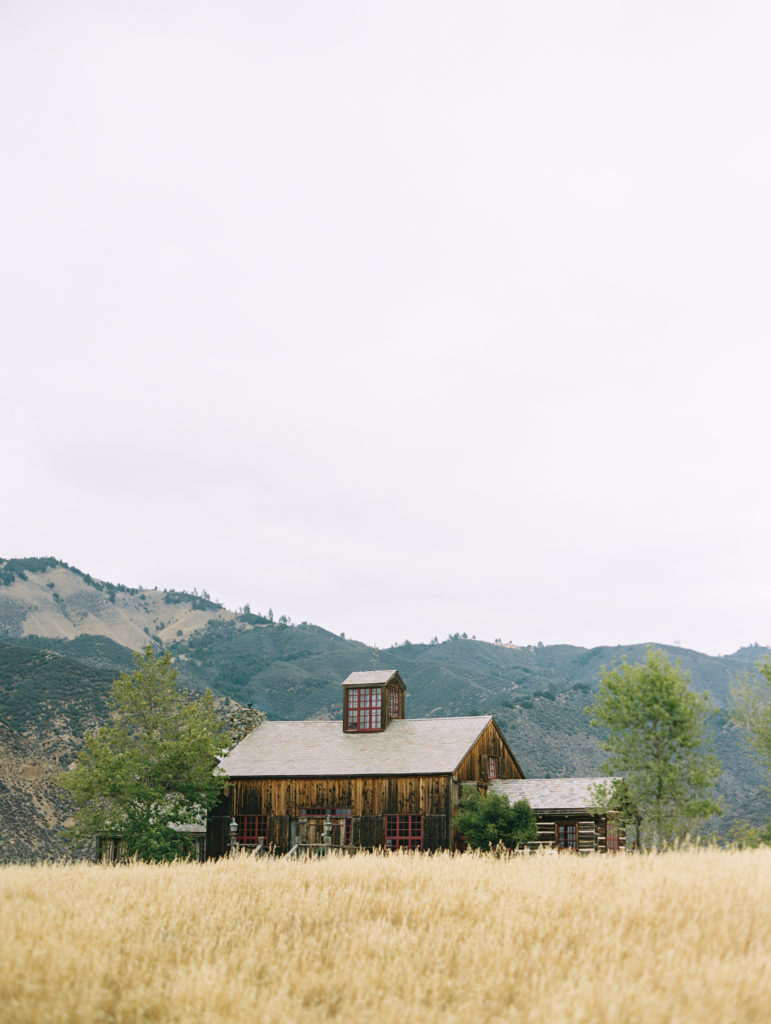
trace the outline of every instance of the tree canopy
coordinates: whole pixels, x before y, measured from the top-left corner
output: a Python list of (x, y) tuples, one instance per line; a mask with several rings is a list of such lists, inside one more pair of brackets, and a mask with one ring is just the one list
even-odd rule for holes
[(536, 819), (532, 807), (526, 799), (511, 804), (505, 796), (493, 792), (484, 796), (475, 788), (465, 793), (454, 821), (456, 831), (461, 834), (471, 849), (489, 850), (500, 844), (509, 849), (514, 849), (536, 840), (538, 835)]
[(603, 747), (609, 755), (602, 769), (609, 774), (621, 777), (622, 781), (597, 794), (599, 806), (615, 805), (636, 825), (640, 844), (651, 846), (681, 838), (703, 818), (721, 811), (711, 789), (721, 772), (720, 763), (711, 751), (705, 725), (713, 709), (708, 695), (695, 693), (689, 687), (689, 674), (682, 670), (680, 662), (671, 665), (664, 651), (649, 647), (645, 662), (631, 666), (625, 661), (601, 673), (597, 698), (587, 710), (593, 726), (604, 729)]
[(767, 657), (758, 662), (754, 676), (746, 673), (735, 682), (731, 689), (734, 704), (733, 711), (733, 719), (744, 731), (751, 746), (767, 770), (771, 773), (771, 657)]
[(176, 671), (168, 652), (157, 659), (150, 645), (134, 656), (135, 667), (132, 673), (124, 673), (114, 682), (110, 697), (111, 721), (88, 734), (74, 766), (59, 778), (60, 785), (70, 793), (77, 807), (73, 836), (75, 840), (120, 836), (125, 842), (128, 855), (147, 860), (168, 860), (186, 853), (190, 840), (186, 835), (169, 827), (173, 824), (195, 824), (215, 802), (223, 782), (215, 773), (216, 760), (228, 744), (227, 734), (215, 711), (210, 690), (195, 700), (178, 688)]

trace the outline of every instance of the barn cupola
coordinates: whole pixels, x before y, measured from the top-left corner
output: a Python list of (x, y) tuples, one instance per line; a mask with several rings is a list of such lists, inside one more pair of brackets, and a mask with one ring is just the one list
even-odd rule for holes
[(376, 670), (351, 673), (343, 683), (343, 730), (347, 733), (370, 733), (384, 731), (393, 720), (405, 718), (405, 696), (406, 688), (398, 672), (394, 670)]

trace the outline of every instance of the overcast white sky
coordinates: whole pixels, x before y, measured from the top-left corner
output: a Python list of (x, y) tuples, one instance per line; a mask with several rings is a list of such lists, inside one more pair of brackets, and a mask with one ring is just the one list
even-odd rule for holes
[(380, 646), (460, 631), (522, 643), (676, 642), (715, 654), (771, 639), (770, 432), (771, 324), (771, 7), (765, 2), (380, 3), (3, 0), (0, 6), (0, 189), (0, 327), (2, 331), (0, 557), (53, 554), (101, 578), (133, 585), (204, 589), (226, 604), (287, 614)]

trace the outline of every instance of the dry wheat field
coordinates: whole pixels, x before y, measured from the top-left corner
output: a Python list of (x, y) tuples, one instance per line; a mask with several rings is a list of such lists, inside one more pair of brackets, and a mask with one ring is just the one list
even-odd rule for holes
[(302, 861), (243, 858), (203, 864), (100, 866), (84, 864), (0, 868), (0, 1020), (5, 1024), (84, 1022), (192, 1022), (203, 1024), (341, 1021), (541, 1022), (767, 1022), (771, 1017), (771, 849), (749, 851), (689, 851), (650, 856), (536, 856), (501, 859), (489, 856), (365, 855)]

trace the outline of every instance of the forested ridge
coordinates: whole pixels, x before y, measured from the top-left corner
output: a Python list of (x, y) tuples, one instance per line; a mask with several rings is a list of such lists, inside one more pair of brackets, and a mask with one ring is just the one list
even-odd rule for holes
[[(57, 832), (67, 805), (51, 782), (56, 770), (70, 762), (86, 730), (103, 720), (111, 681), (132, 666), (132, 651), (145, 643), (172, 653), (183, 686), (194, 692), (210, 687), (225, 708), (227, 699), (259, 707), (273, 719), (340, 718), (342, 680), (352, 671), (374, 668), (398, 668), (407, 686), (408, 717), (495, 714), (527, 776), (598, 774), (604, 757), (583, 709), (591, 702), (601, 670), (626, 657), (631, 663), (645, 658), (646, 644), (587, 649), (566, 645), (520, 647), (479, 641), (457, 632), (443, 642), (405, 643), (381, 651), (309, 623), (294, 624), (286, 617), (244, 609), (231, 613), (203, 592), (139, 590), (101, 582), (54, 559), (0, 560), (0, 799), (4, 860), (62, 851)], [(764, 821), (770, 812), (761, 774), (726, 713), (731, 680), (768, 651), (757, 645), (720, 658), (665, 645), (664, 650), (690, 672), (692, 689), (711, 692), (718, 709), (711, 726), (724, 770), (719, 785), (728, 813), (714, 825), (724, 832), (734, 820)], [(49, 636), (28, 633), (25, 624), (51, 624), (61, 634)], [(35, 796), (26, 780), (33, 775), (44, 794)], [(19, 821), (26, 820), (24, 842), (18, 842)], [(131, 636), (132, 645), (116, 641), (115, 637)], [(87, 625), (88, 633), (77, 633), (79, 624)]]

